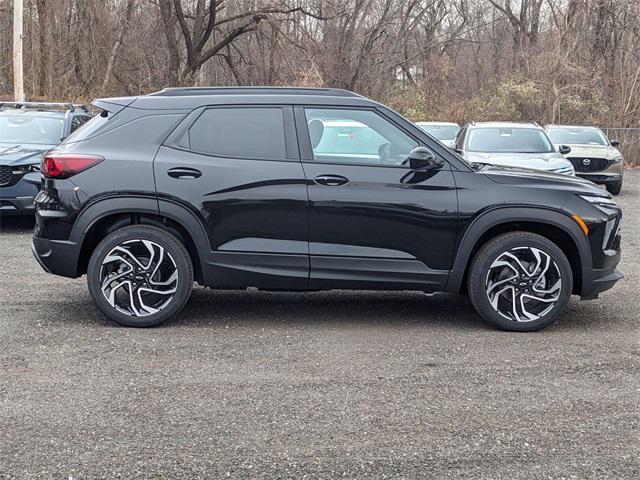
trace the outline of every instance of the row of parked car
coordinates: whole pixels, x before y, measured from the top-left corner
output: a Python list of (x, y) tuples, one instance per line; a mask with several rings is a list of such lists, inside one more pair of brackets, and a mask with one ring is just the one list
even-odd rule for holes
[[(333, 289), (352, 289), (466, 292), (483, 319), (505, 330), (526, 331), (541, 329), (562, 314), (572, 294), (591, 300), (623, 278), (616, 269), (621, 253), (621, 211), (608, 191), (573, 175), (575, 169), (560, 155), (570, 153), (568, 146), (555, 148), (545, 130), (533, 124), (468, 124), (455, 135), (455, 153), (431, 135), (387, 107), (349, 91), (334, 89), (250, 87), (242, 88), (171, 88), (143, 96), (100, 99), (93, 104), (100, 113), (92, 118), (84, 107), (72, 105), (9, 105), (0, 112), (3, 211), (30, 212), (35, 201), (35, 224), (31, 248), (36, 259), (48, 273), (75, 278), (86, 274), (90, 294), (102, 313), (123, 325), (140, 327), (157, 325), (178, 314), (188, 300), (194, 282), (213, 288), (311, 291)], [(520, 166), (554, 165), (555, 173), (490, 165), (498, 159)], [(568, 128), (558, 132), (568, 138), (583, 137), (582, 129)]]
[(421, 128), (447, 145), (472, 163), (550, 171), (556, 173), (579, 176), (595, 183), (605, 185), (608, 191), (615, 195), (620, 193), (623, 181), (624, 159), (618, 148), (619, 144), (618, 140), (609, 140), (602, 130), (593, 126), (547, 125), (543, 128), (536, 123), (488, 122), (472, 122), (461, 127), (453, 122), (426, 122), (416, 122)]

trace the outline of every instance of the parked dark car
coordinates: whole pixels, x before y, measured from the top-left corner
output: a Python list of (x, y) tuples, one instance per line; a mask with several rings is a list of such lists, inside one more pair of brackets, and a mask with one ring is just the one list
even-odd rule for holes
[(42, 189), (36, 198), (37, 212), (32, 247), (44, 270), (70, 278), (86, 274), (90, 293), (103, 314), (126, 326), (154, 326), (177, 314), (188, 300), (194, 281), (212, 288), (257, 288), (271, 290), (363, 289), (467, 292), (482, 318), (503, 329), (518, 331), (538, 330), (558, 318), (573, 293), (590, 300), (619, 281), (621, 212), (608, 193), (589, 182), (575, 177), (509, 168), (474, 167), (415, 125), (384, 106), (345, 90), (284, 88), (175, 88), (144, 96), (96, 100), (102, 113), (44, 157)]
[(86, 107), (69, 104), (25, 102), (22, 103), (0, 103), (0, 214), (19, 215), (34, 215), (34, 198), (38, 191), (41, 183), (40, 167), (42, 153), (58, 145), (64, 137), (68, 135), (91, 118)]

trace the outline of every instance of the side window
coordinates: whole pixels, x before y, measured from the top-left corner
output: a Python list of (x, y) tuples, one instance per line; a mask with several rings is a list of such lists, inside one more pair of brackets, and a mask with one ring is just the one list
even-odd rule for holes
[(314, 160), (319, 162), (376, 165), (401, 165), (406, 161), (411, 150), (418, 145), (416, 141), (381, 116), (371, 110), (307, 108), (305, 112), (308, 129)]
[(189, 144), (192, 151), (218, 157), (273, 160), (281, 160), (286, 158), (285, 129), (284, 125), (283, 110), (278, 107), (232, 107), (230, 108), (212, 108), (204, 111), (190, 128), (188, 132)]
[(90, 118), (91, 117), (80, 115), (74, 115), (72, 119), (71, 124), (70, 133), (71, 133), (75, 132), (78, 128), (85, 124)]

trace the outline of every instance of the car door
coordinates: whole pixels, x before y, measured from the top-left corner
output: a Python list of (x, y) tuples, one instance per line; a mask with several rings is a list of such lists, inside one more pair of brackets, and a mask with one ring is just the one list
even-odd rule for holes
[(304, 175), (298, 154), (292, 108), (277, 106), (227, 105), (196, 110), (187, 117), (159, 150), (154, 165), (158, 197), (180, 203), (197, 214), (206, 229), (211, 250), (204, 268), (208, 284), (231, 287), (254, 286), (269, 288), (303, 288), (307, 284), (309, 268), (307, 234), (307, 194)]
[(304, 107), (296, 107), (296, 120), (303, 164), (308, 183), (309, 215), (310, 288), (397, 288), (439, 290), (445, 286), (451, 264), (456, 234), (457, 200), (453, 175), (449, 163), (443, 162), (441, 167), (417, 171), (410, 168), (407, 161), (410, 152), (422, 143), (377, 109), (365, 108)]

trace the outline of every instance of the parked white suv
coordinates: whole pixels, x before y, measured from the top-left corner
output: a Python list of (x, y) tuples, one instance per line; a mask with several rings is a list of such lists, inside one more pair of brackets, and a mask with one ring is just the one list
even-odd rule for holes
[(456, 123), (450, 122), (420, 121), (415, 124), (448, 147), (454, 147), (456, 137), (461, 127)]
[(547, 171), (560, 174), (575, 175), (573, 164), (563, 156), (571, 151), (570, 147), (561, 145), (556, 149), (543, 128), (534, 123), (488, 122), (473, 122), (464, 126), (456, 139), (455, 150), (471, 163)]

